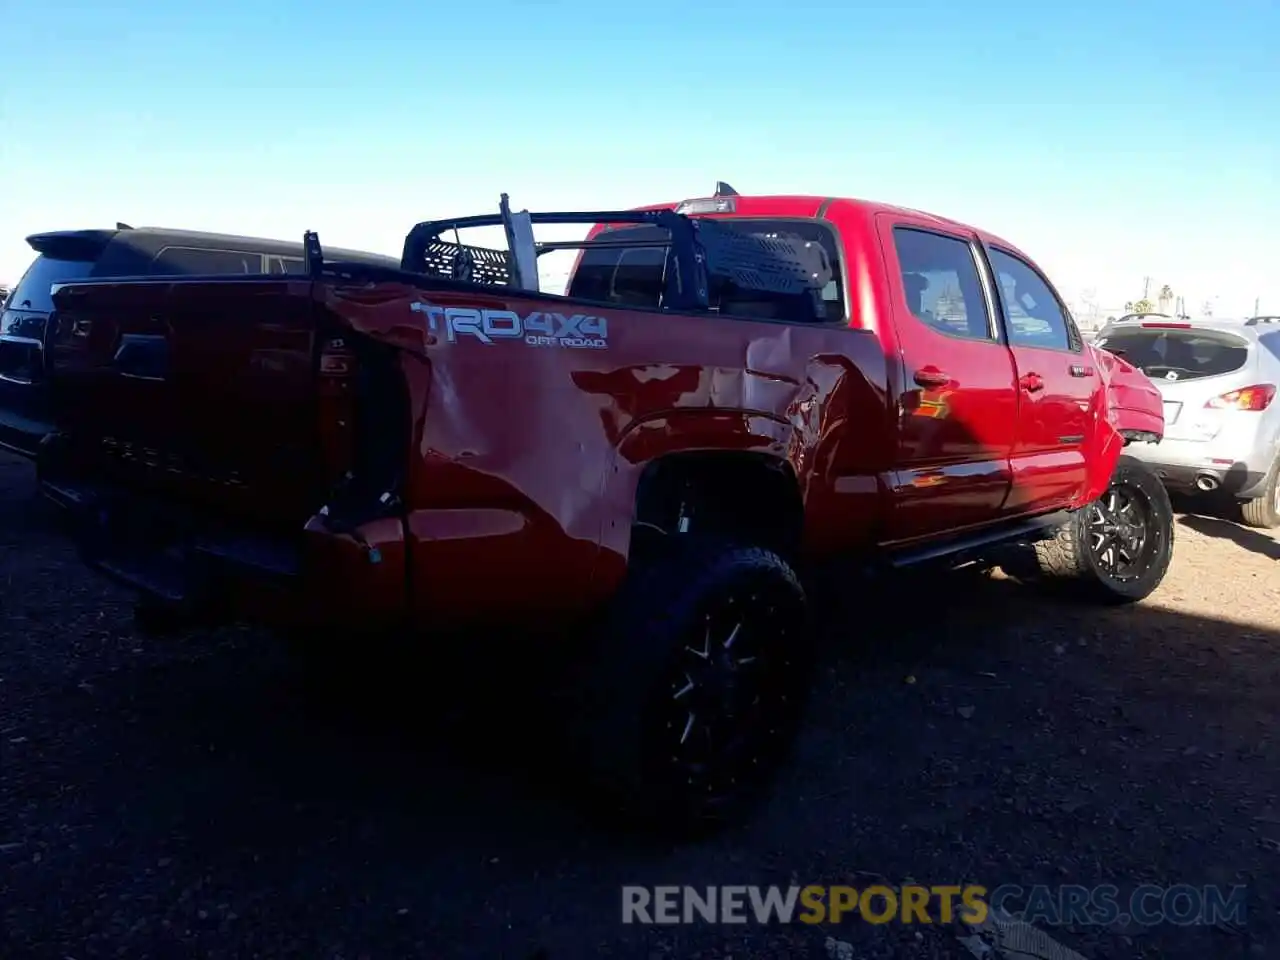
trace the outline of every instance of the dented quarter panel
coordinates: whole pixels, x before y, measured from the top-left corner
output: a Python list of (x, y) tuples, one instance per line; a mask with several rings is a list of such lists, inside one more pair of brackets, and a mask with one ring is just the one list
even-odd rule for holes
[[(474, 620), (477, 605), (496, 595), (512, 610), (549, 612), (573, 609), (610, 594), (624, 571), (636, 488), (643, 466), (669, 453), (702, 450), (752, 451), (790, 462), (806, 499), (806, 540), (814, 552), (874, 537), (881, 493), (875, 478), (888, 467), (892, 451), (884, 356), (874, 333), (837, 326), (814, 326), (591, 307), (556, 299), (438, 291), (384, 282), (374, 286), (322, 285), (323, 306), (353, 330), (401, 348), (414, 411), (409, 480), (405, 493), (412, 603), (420, 620), (452, 619), (450, 610)], [(424, 306), (511, 311), (523, 318), (534, 312), (586, 311), (603, 318), (607, 332), (603, 349), (533, 346), (519, 338), (483, 340), (461, 333), (451, 342), (442, 321), (433, 328)]]

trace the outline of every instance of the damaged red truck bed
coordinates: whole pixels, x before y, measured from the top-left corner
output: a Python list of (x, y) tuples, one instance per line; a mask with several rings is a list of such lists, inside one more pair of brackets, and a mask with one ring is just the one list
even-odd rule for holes
[[(583, 756), (605, 794), (634, 813), (686, 822), (719, 818), (759, 788), (795, 728), (811, 662), (801, 564), (838, 554), (898, 565), (939, 558), (986, 558), (995, 547), (1033, 542), (1045, 569), (1108, 601), (1138, 600), (1161, 582), (1173, 542), (1164, 488), (1121, 449), (1131, 438), (1158, 439), (1164, 430), (1159, 394), (1138, 370), (1083, 341), (1060, 297), (1026, 254), (991, 234), (920, 212), (851, 199), (740, 196), (725, 188), (711, 198), (648, 210), (550, 214), (500, 213), (417, 225), (407, 236), (401, 270), (325, 261), (316, 236), (308, 235), (308, 276), (113, 280), (59, 285), (50, 365), (58, 429), (40, 450), (41, 489), (68, 510), (87, 563), (135, 587), (151, 606), (280, 625), (318, 622), (411, 629), (606, 618), (583, 695)], [(566, 297), (538, 291), (537, 257), (580, 247)], [(594, 225), (585, 242), (538, 242), (533, 229), (545, 223)], [(461, 245), (457, 230), (502, 227), (507, 250)]]

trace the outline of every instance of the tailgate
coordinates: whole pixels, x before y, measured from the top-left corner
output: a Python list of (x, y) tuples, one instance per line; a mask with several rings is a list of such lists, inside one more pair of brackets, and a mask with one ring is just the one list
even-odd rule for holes
[(310, 280), (256, 278), (99, 282), (66, 285), (57, 290), (55, 328), (49, 360), (55, 418), (63, 436), (57, 461), (81, 478), (209, 508), (254, 522), (296, 529), (320, 505), (330, 478), (320, 426), (317, 370), (318, 336), (313, 320)]

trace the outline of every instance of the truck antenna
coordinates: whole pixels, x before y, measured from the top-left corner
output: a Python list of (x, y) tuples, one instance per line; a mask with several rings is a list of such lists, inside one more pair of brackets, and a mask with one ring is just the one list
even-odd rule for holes
[(714, 196), (737, 196), (741, 194), (725, 182), (717, 180), (715, 188)]

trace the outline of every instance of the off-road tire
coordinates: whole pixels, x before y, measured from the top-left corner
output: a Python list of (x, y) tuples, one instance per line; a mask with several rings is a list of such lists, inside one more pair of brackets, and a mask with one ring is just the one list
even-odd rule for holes
[[(1147, 465), (1133, 457), (1121, 455), (1110, 486), (1098, 501), (1074, 512), (1070, 520), (1058, 530), (1055, 537), (1034, 544), (1040, 574), (1049, 581), (1067, 587), (1096, 602), (1115, 604), (1131, 603), (1145, 598), (1159, 586), (1168, 570), (1174, 542), (1173, 512), (1167, 491), (1157, 475)], [(1110, 574), (1091, 548), (1091, 527), (1095, 518), (1094, 508), (1106, 503), (1112, 490), (1118, 488), (1141, 499), (1148, 512), (1145, 535), (1150, 539), (1144, 545), (1145, 567), (1130, 579), (1118, 579)]]
[[(762, 548), (691, 536), (672, 536), (669, 544), (628, 575), (580, 677), (572, 736), (583, 775), (581, 799), (611, 824), (685, 839), (739, 818), (759, 799), (786, 756), (797, 731), (811, 680), (814, 646), (805, 593), (793, 569), (775, 553)], [(765, 690), (756, 702), (765, 703), (756, 742), (746, 738), (755, 760), (745, 764), (749, 774), (712, 798), (669, 753), (684, 751), (673, 738), (672, 713), (685, 709), (684, 702), (673, 706), (673, 691), (699, 636), (707, 649), (727, 658), (733, 645), (718, 635), (720, 625), (739, 616), (734, 610), (746, 610), (737, 651), (761, 649), (758, 666), (769, 663), (769, 670), (747, 675), (746, 683), (759, 682)], [(729, 668), (725, 675), (736, 676), (742, 667)]]
[(1262, 529), (1273, 529), (1280, 525), (1280, 455), (1277, 456), (1270, 469), (1261, 494), (1258, 497), (1240, 502), (1241, 516), (1244, 524), (1250, 527)]

